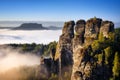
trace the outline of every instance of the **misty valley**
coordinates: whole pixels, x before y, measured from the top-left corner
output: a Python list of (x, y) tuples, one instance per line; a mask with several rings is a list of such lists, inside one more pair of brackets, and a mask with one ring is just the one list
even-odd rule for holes
[(8, 44), (0, 45), (0, 80), (40, 80), (39, 77), (40, 71), (39, 73), (40, 63), (40, 56), (44, 56), (49, 57), (50, 55), (50, 50), (51, 48), (55, 49), (57, 42), (53, 41), (55, 42), (52, 42), (46, 45), (40, 44), (34, 44), (36, 43), (28, 44)]

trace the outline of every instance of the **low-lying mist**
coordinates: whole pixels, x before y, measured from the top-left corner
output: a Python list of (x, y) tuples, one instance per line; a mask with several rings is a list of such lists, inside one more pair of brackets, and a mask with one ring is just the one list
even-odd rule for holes
[[(35, 53), (20, 53), (22, 52), (18, 49), (13, 49), (10, 47), (4, 48), (0, 46), (0, 80), (41, 80), (40, 78), (41, 76), (46, 78), (47, 76), (48, 78), (48, 73), (45, 67), (46, 66), (42, 66), (38, 65), (40, 64), (40, 58), (39, 56), (34, 54)], [(33, 31), (21, 30), (11, 30), (3, 29), (5, 30), (0, 30), (0, 45), (16, 43), (14, 44), (34, 43), (33, 42), (37, 44), (41, 43), (46, 44), (47, 44), (52, 41), (58, 41), (59, 37), (60, 33), (61, 35), (61, 30), (37, 30)]]
[(11, 30), (1, 29), (0, 32), (0, 44), (6, 44), (15, 43), (19, 44), (20, 43), (34, 43), (32, 42), (39, 44), (44, 43), (42, 44), (47, 44), (53, 41), (58, 41), (59, 37), (61, 33), (61, 30), (29, 30), (31, 31), (23, 30)]
[(39, 74), (38, 70), (39, 72), (40, 57), (32, 53), (22, 53), (21, 54), (20, 49), (13, 49), (9, 47), (7, 47), (7, 48), (3, 46), (2, 48), (0, 45), (0, 80), (39, 80), (38, 77), (39, 79), (38, 74)]
[(39, 56), (28, 53), (20, 53), (18, 48), (18, 50), (10, 49), (12, 48), (7, 48), (5, 49), (1, 48), (0, 51), (0, 73), (3, 72), (4, 72), (13, 68), (17, 68), (23, 66), (30, 66), (39, 65), (40, 63), (40, 57)]

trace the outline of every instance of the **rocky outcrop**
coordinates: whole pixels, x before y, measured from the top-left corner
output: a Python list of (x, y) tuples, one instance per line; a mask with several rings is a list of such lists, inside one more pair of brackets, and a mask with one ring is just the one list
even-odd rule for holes
[(111, 32), (115, 31), (114, 30), (114, 24), (110, 21), (103, 21), (101, 25), (101, 27), (100, 32), (103, 33), (104, 37), (108, 37), (108, 33)]
[[(98, 50), (94, 51), (93, 50), (91, 44), (95, 41), (93, 40), (98, 40), (98, 37), (100, 33), (103, 33), (104, 37), (108, 38), (107, 37), (109, 33), (114, 31), (114, 24), (110, 21), (102, 21), (102, 19), (98, 18), (92, 18), (87, 21), (83, 20), (78, 20), (75, 24), (74, 21), (67, 22), (65, 23), (62, 31), (62, 35), (60, 37), (59, 42), (57, 48), (56, 54), (55, 55), (57, 56), (56, 59), (61, 59), (60, 62), (62, 66), (62, 68), (66, 67), (66, 66), (70, 65), (72, 66), (71, 70), (72, 70), (71, 80), (96, 80), (96, 76), (104, 76), (103, 73), (105, 68), (107, 70), (102, 63), (104, 62), (100, 61), (102, 62), (98, 64), (98, 61), (94, 58), (95, 54), (102, 53), (102, 56), (104, 52)], [(98, 70), (102, 70), (102, 72), (95, 72)], [(74, 24), (75, 26), (75, 28), (74, 28)], [(74, 29), (75, 29), (75, 31), (74, 33)], [(107, 78), (104, 79), (107, 80)]]
[[(70, 76), (71, 76), (71, 80), (98, 80), (99, 77), (99, 80), (107, 80), (111, 77), (108, 77), (112, 74), (111, 69), (111, 67), (108, 67), (106, 64), (112, 65), (112, 62), (111, 64), (107, 61), (104, 60), (109, 60), (107, 59), (109, 58), (104, 55), (108, 55), (109, 52), (105, 51), (106, 50), (108, 46), (106, 45), (111, 45), (110, 42), (113, 37), (114, 39), (114, 34), (112, 37), (108, 35), (112, 32), (114, 32), (114, 24), (110, 21), (102, 21), (102, 19), (98, 18), (92, 18), (87, 21), (83, 20), (78, 20), (75, 25), (75, 22), (73, 21), (65, 22), (62, 32), (62, 34), (59, 39), (59, 41), (57, 45), (56, 52), (55, 50), (51, 50), (51, 58), (49, 59), (44, 60), (44, 63), (48, 72), (50, 72), (50, 73), (46, 75), (50, 75), (53, 73), (58, 74), (60, 80), (64, 80), (68, 79), (69, 80)], [(69, 78), (68, 77), (66, 78), (63, 76), (68, 75), (69, 73)], [(99, 40), (99, 38), (103, 39), (104, 40)], [(100, 35), (103, 34), (102, 36)], [(106, 42), (101, 42), (104, 41)], [(110, 41), (109, 39), (110, 37)], [(106, 40), (108, 41), (105, 41)], [(66, 73), (67, 71), (67, 74)]]
[[(105, 67), (99, 65), (103, 63), (98, 64), (94, 57), (92, 53), (96, 54), (98, 53), (97, 51), (95, 52), (93, 51), (91, 45), (93, 41), (94, 43), (94, 40), (98, 40), (99, 33), (103, 33), (104, 37), (108, 38), (107, 37), (109, 32), (113, 32), (114, 30), (114, 24), (110, 21), (102, 21), (102, 19), (98, 18), (93, 18), (89, 20), (86, 23), (86, 25), (84, 24), (83, 28), (79, 29), (75, 28), (76, 29), (78, 29), (74, 31), (78, 32), (77, 30), (83, 31), (78, 35), (82, 34), (80, 35), (83, 35), (77, 39), (75, 38), (77, 37), (74, 37), (73, 42), (73, 44), (75, 44), (73, 48), (73, 59), (74, 65), (73, 63), (72, 73), (71, 80), (96, 80), (96, 76), (101, 76), (101, 75), (105, 77), (103, 74)], [(97, 70), (100, 70), (103, 71), (97, 74), (96, 72)], [(82, 38), (82, 40), (83, 40), (81, 45), (80, 43)], [(85, 27), (85, 34), (84, 31), (84, 25)], [(108, 75), (110, 75), (106, 73), (106, 78), (107, 76)], [(82, 25), (83, 25), (83, 23), (79, 23)], [(76, 26), (78, 23), (77, 21)], [(107, 80), (107, 79), (108, 78), (104, 79)], [(78, 27), (77, 25), (76, 27)], [(84, 38), (83, 36), (84, 35)]]
[[(110, 21), (105, 22), (98, 18), (93, 18), (89, 20), (86, 22), (85, 31), (84, 38), (85, 42), (84, 40), (84, 45), (78, 45), (82, 47), (77, 48), (75, 52), (74, 50), (73, 57), (74, 64), (72, 69), (73, 69), (72, 73), (71, 80), (78, 80), (76, 79), (85, 80), (96, 80), (98, 77), (99, 76), (103, 77), (101, 78), (106, 80), (109, 78), (107, 77), (109, 74), (103, 71), (107, 70), (106, 67), (105, 67), (103, 62), (102, 61), (99, 65), (97, 62), (95, 58), (94, 57), (95, 54), (99, 53), (101, 53), (100, 51), (96, 51), (96, 52), (93, 51), (91, 45), (93, 41), (94, 43), (94, 40), (98, 40), (99, 33), (103, 33), (104, 37), (106, 37), (107, 39), (109, 32), (113, 32), (114, 30), (114, 26), (112, 22)], [(97, 70), (99, 70), (103, 72), (96, 73)], [(79, 75), (79, 77), (76, 77), (76, 75)], [(105, 75), (107, 76), (105, 77), (104, 75)], [(93, 52), (94, 54), (92, 54)], [(102, 74), (104, 73), (106, 74)]]
[(73, 64), (72, 53), (73, 55), (72, 46), (72, 40), (74, 37), (74, 25), (75, 25), (74, 21), (68, 21), (70, 22), (65, 22), (62, 32), (62, 35), (61, 35), (58, 43), (56, 52), (55, 57), (56, 60), (59, 60), (59, 78), (63, 78), (65, 76), (63, 75), (67, 73), (65, 72), (70, 73), (71, 73), (71, 67)]
[(86, 22), (83, 20), (78, 20), (76, 23), (75, 29), (75, 33), (74, 38), (72, 44), (73, 42), (73, 51), (77, 50), (75, 49), (81, 46), (84, 42), (84, 39), (85, 27)]
[(57, 50), (57, 54), (55, 54), (61, 56), (61, 60), (62, 66), (72, 65), (72, 52), (73, 54), (72, 49), (72, 40), (74, 37), (74, 25), (75, 25), (74, 21), (68, 21), (70, 22), (65, 22), (62, 32), (62, 35), (60, 37)]
[(98, 35), (100, 30), (102, 19), (98, 18), (92, 18), (86, 22), (85, 31), (84, 38), (85, 36), (85, 43), (90, 44), (91, 44), (92, 41), (98, 38)]
[[(45, 67), (44, 73), (42, 74), (41, 72), (41, 75), (46, 75), (44, 74), (46, 71), (47, 69), (47, 74), (46, 78), (48, 79), (49, 78), (53, 76), (52, 74), (56, 74), (60, 76), (58, 77), (64, 77), (64, 74), (66, 74), (66, 72), (71, 73), (72, 71), (71, 66), (72, 68), (73, 63), (72, 54), (73, 54), (72, 45), (72, 40), (74, 37), (74, 25), (75, 25), (74, 21), (68, 21), (70, 22), (65, 22), (62, 32), (62, 35), (61, 35), (58, 43), (57, 46), (56, 50), (52, 49), (50, 53), (50, 57), (48, 58), (41, 58), (41, 65)], [(54, 79), (57, 80), (59, 79)], [(47, 77), (48, 75), (48, 78)]]

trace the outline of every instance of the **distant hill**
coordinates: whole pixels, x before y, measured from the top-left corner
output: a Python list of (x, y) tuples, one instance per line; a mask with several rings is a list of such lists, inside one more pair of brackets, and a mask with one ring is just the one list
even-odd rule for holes
[(12, 28), (12, 30), (58, 30), (63, 28), (61, 27), (52, 26), (46, 27), (42, 26), (42, 24), (34, 23), (24, 23), (22, 24), (18, 27)]
[(0, 29), (12, 29), (14, 27), (1, 27), (0, 25)]
[(13, 28), (13, 30), (43, 30), (48, 28), (43, 27), (42, 24), (34, 23), (24, 23), (22, 24), (18, 27)]
[[(42, 24), (42, 27), (47, 28), (45, 30), (61, 30), (64, 23), (65, 22), (59, 21), (0, 21), (0, 29), (4, 29), (17, 30), (42, 30), (44, 29), (38, 28), (34, 29), (36, 28), (32, 29), (34, 28), (30, 29), (28, 29), (29, 28), (31, 27), (26, 28), (26, 29), (22, 28), (20, 28), (21, 25), (27, 23), (33, 23)], [(19, 27), (19, 28), (18, 29), (18, 27)]]

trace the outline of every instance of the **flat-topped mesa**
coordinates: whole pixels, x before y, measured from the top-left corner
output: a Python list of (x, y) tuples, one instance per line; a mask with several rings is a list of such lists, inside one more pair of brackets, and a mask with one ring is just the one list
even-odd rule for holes
[(85, 36), (84, 34), (85, 39), (85, 43), (91, 42), (96, 39), (98, 39), (98, 35), (100, 30), (102, 19), (98, 18), (92, 18), (86, 22), (85, 31)]
[(100, 32), (101, 33), (103, 33), (103, 36), (107, 38), (108, 36), (109, 31), (110, 32), (114, 32), (114, 26), (113, 22), (109, 21), (103, 21), (101, 25)]

